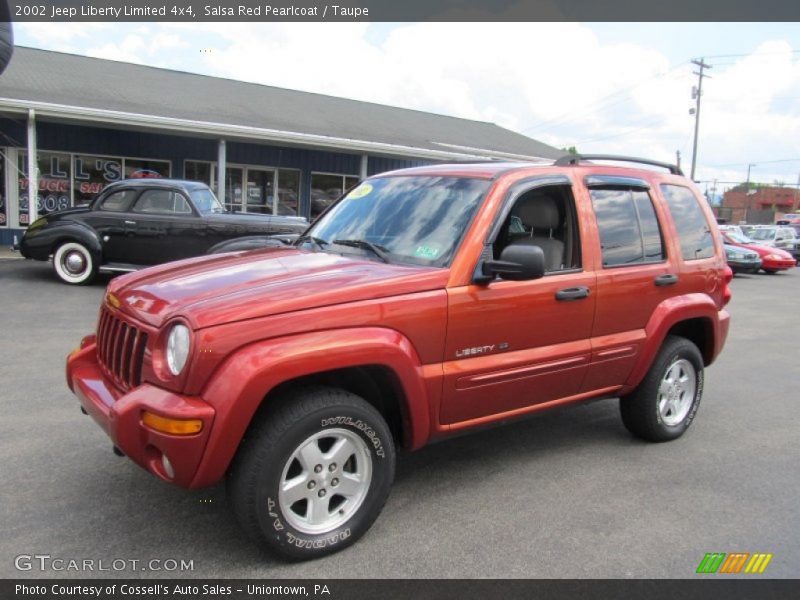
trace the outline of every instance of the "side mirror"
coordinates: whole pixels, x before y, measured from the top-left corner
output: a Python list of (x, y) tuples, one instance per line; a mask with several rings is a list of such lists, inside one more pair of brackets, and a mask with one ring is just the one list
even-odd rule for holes
[(487, 283), (497, 275), (503, 279), (516, 281), (531, 280), (543, 277), (545, 273), (545, 259), (543, 251), (538, 245), (508, 245), (502, 252), (499, 260), (485, 260), (481, 266), (483, 278), (479, 282)]

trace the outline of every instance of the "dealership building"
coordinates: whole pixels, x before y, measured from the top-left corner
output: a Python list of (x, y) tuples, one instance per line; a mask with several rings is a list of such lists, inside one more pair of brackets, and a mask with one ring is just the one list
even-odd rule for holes
[[(494, 124), (334, 97), (126, 63), (17, 46), (7, 70), (0, 76), (0, 243), (7, 245), (27, 227), (30, 217), (88, 203), (109, 183), (131, 177), (174, 177), (207, 182), (231, 210), (267, 214), (298, 215), (312, 219), (344, 191), (367, 176), (397, 168), (437, 162), (480, 158), (533, 160), (558, 158), (564, 152)], [(35, 207), (29, 204), (30, 188), (38, 189)]]

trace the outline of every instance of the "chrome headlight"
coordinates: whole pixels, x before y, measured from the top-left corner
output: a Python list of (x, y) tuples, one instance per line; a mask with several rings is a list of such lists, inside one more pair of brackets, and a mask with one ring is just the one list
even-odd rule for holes
[(190, 331), (184, 324), (175, 324), (170, 332), (167, 343), (166, 355), (168, 367), (171, 373), (176, 376), (180, 374), (184, 367), (188, 358), (190, 349)]

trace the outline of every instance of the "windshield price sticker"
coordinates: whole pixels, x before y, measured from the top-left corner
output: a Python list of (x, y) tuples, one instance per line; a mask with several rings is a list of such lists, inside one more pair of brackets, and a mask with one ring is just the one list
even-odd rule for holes
[(364, 197), (370, 194), (373, 190), (373, 186), (368, 183), (364, 183), (353, 190), (348, 196), (349, 199), (356, 199)]

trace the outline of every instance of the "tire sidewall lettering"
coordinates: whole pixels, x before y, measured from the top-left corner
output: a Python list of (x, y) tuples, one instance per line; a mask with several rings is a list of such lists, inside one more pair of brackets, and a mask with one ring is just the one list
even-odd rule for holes
[[(303, 552), (314, 552), (340, 545), (358, 537), (363, 527), (360, 519), (350, 520), (331, 531), (314, 535), (305, 534), (295, 529), (286, 521), (277, 498), (279, 483), (279, 479), (274, 479), (263, 497), (266, 511), (262, 512), (261, 522), (263, 529), (272, 532), (268, 534), (281, 545)], [(362, 416), (351, 416), (341, 413), (333, 413), (334, 416), (326, 417), (317, 416), (316, 425), (320, 430), (342, 427), (355, 431), (364, 439), (374, 461), (377, 457), (386, 458), (386, 448), (381, 434)], [(274, 466), (270, 470), (274, 475), (280, 475), (281, 470)], [(306, 435), (307, 431), (298, 435), (298, 438)], [(367, 494), (373, 494), (372, 489)]]
[(375, 429), (363, 420), (359, 419), (354, 419), (348, 416), (334, 416), (336, 417), (325, 418), (321, 420), (321, 425), (322, 429), (334, 426), (346, 426), (360, 432), (367, 438), (368, 442), (372, 445), (375, 455), (383, 459), (386, 455), (383, 443)]

